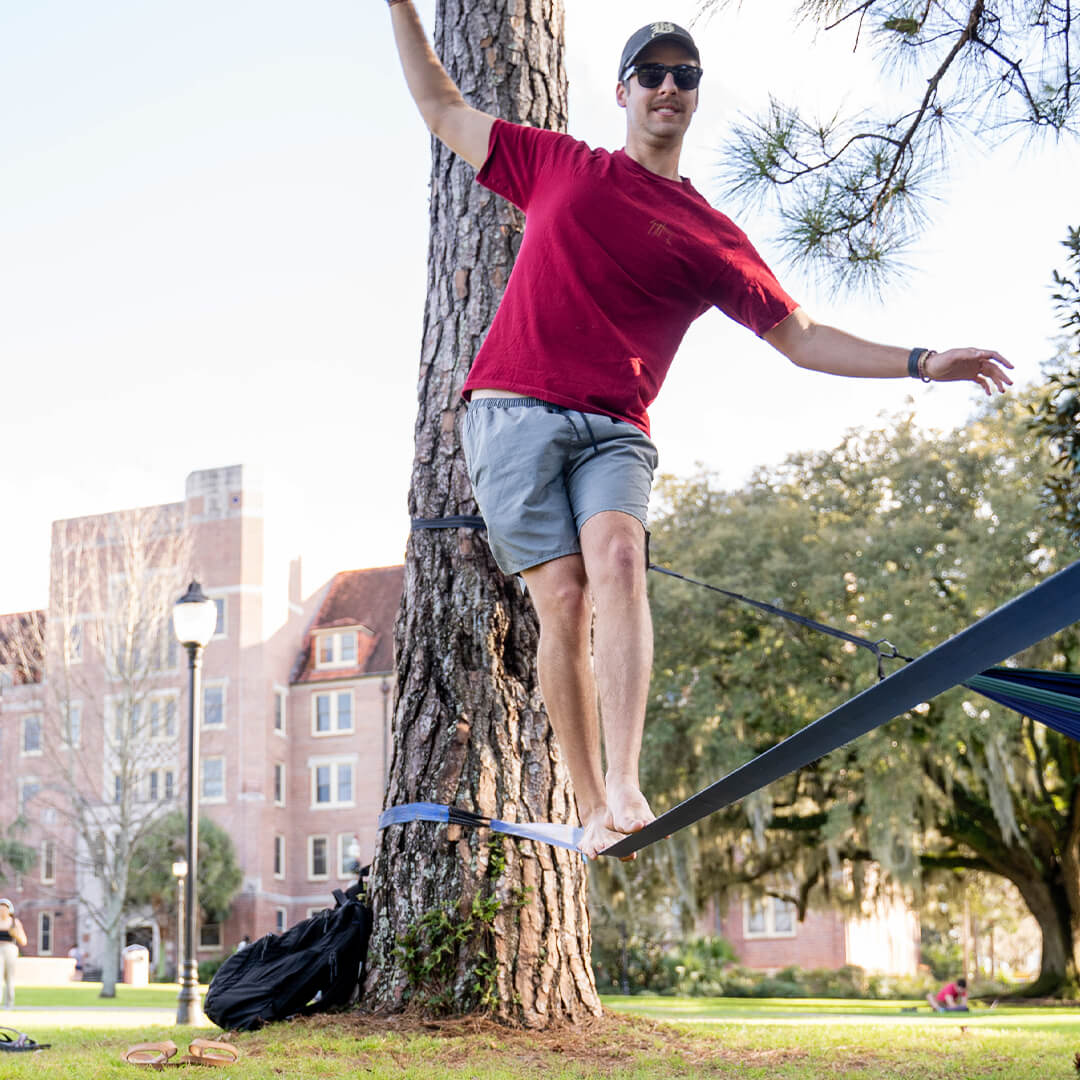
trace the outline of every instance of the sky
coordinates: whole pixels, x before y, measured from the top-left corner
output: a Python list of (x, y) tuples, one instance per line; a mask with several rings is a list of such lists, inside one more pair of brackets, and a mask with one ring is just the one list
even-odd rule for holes
[[(7, 449), (0, 548), (0, 612), (46, 605), (49, 527), (52, 520), (182, 499), (189, 471), (243, 463), (264, 474), (269, 565), (302, 554), (306, 594), (339, 570), (398, 563), (404, 554), (427, 249), (429, 141), (401, 78), (383, 0), (190, 0), (184, 5), (125, 0), (40, 0), (0, 7), (0, 210), (0, 429)], [(788, 290), (814, 317), (870, 339), (901, 345), (995, 347), (1014, 362), (1018, 384), (1037, 381), (1057, 331), (1048, 288), (1068, 225), (1080, 225), (1075, 188), (1056, 179), (1080, 175), (1079, 147), (1014, 141), (996, 149), (965, 144), (934, 205), (932, 224), (909, 255), (910, 275), (877, 298), (841, 296), (784, 262), (769, 214), (734, 214)], [(685, 476), (704, 465), (731, 486), (795, 450), (832, 446), (848, 431), (912, 405), (927, 427), (954, 427), (968, 418), (978, 393), (960, 384), (925, 387), (908, 380), (843, 380), (800, 371), (746, 331), (712, 311), (692, 327), (651, 416), (662, 472)], [(693, 26), (706, 74), (680, 168), (715, 205), (727, 209), (717, 178), (724, 135), (739, 118), (762, 111), (771, 94), (822, 115), (877, 101), (881, 83), (873, 54), (844, 29), (821, 34), (791, 23), (792, 0), (758, 0)], [(565, 0), (571, 133), (595, 146), (621, 147), (625, 116), (614, 104), (615, 69), (625, 38), (646, 22), (666, 18), (690, 26), (697, 4), (680, 0)], [(433, 30), (435, 0), (418, 0), (422, 21)]]

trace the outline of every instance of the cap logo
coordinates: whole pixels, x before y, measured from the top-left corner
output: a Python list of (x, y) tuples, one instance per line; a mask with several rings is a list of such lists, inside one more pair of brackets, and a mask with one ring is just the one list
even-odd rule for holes
[(676, 29), (675, 25), (669, 22), (658, 22), (651, 25), (651, 36), (655, 37), (662, 34), (667, 34), (674, 33)]

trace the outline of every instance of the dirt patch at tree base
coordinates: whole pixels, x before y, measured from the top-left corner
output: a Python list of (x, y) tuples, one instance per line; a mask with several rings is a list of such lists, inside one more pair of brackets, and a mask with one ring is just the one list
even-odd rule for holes
[[(794, 1063), (807, 1058), (807, 1051), (800, 1049), (749, 1050), (726, 1047), (719, 1039), (686, 1031), (679, 1027), (646, 1018), (620, 1016), (610, 1013), (571, 1024), (555, 1024), (543, 1029), (515, 1028), (481, 1016), (437, 1020), (409, 1014), (381, 1016), (359, 1013), (346, 1013), (293, 1021), (293, 1035), (307, 1025), (314, 1035), (321, 1032), (341, 1038), (355, 1037), (358, 1041), (372, 1038), (426, 1036), (439, 1041), (440, 1045), (426, 1060), (452, 1067), (512, 1061), (514, 1070), (541, 1073), (561, 1059), (600, 1075), (627, 1066), (632, 1060), (652, 1057), (699, 1070), (719, 1069), (735, 1064), (760, 1067)], [(377, 1050), (360, 1051), (357, 1058), (395, 1053), (395, 1047), (387, 1045)]]

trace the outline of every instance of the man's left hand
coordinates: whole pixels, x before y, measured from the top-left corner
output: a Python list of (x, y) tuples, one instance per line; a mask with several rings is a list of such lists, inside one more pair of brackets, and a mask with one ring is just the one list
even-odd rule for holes
[(933, 354), (925, 362), (925, 374), (933, 381), (972, 381), (978, 384), (988, 396), (992, 393), (991, 382), (1002, 394), (1012, 382), (1003, 369), (1012, 369), (1013, 365), (996, 351), (973, 348), (961, 348)]

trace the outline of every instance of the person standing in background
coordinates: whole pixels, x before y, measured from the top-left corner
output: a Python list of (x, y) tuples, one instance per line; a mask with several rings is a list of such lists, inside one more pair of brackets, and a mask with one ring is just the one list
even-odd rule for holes
[(0, 997), (0, 1007), (14, 1008), (14, 989), (15, 967), (20, 947), (25, 947), (27, 943), (25, 931), (20, 921), (16, 916), (12, 900), (3, 897), (0, 901), (0, 977), (2, 977), (2, 997)]

